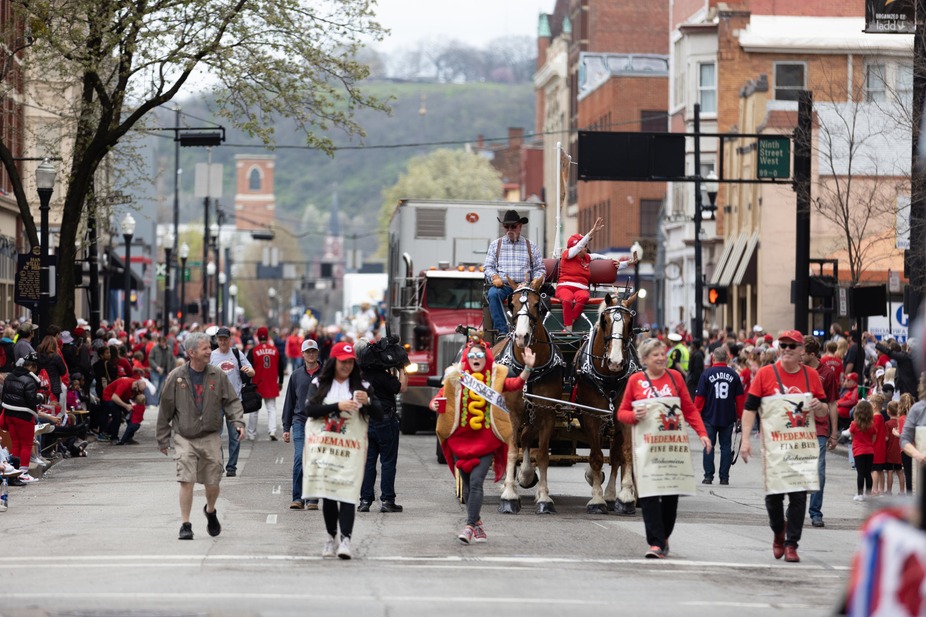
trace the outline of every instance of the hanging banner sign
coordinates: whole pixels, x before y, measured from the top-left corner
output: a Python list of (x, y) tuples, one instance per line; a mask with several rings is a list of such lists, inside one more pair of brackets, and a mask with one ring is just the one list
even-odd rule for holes
[(915, 5), (914, 0), (866, 0), (866, 22), (865, 33), (886, 33), (913, 34), (915, 30)]

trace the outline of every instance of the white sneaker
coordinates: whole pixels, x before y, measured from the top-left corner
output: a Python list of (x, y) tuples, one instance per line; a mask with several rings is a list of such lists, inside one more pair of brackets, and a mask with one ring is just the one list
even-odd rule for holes
[(39, 455), (32, 455), (30, 458), (30, 462), (33, 463), (44, 466), (49, 466), (50, 462)]
[(31, 476), (28, 472), (24, 472), (23, 474), (19, 476), (18, 480), (23, 483), (29, 483), (38, 482), (38, 478)]
[(857, 494), (853, 497), (853, 499), (854, 501), (861, 502), (865, 501), (865, 497), (863, 495)]
[(336, 557), (336, 541), (335, 536), (329, 536), (324, 546), (322, 553), (322, 558), (332, 557)]
[(337, 555), (340, 559), (344, 559), (346, 560), (351, 559), (350, 538), (342, 535), (340, 544), (337, 551)]
[(53, 424), (49, 423), (40, 423), (35, 425), (34, 430), (34, 435), (39, 435), (46, 434), (52, 432), (55, 428)]
[(9, 507), (5, 504), (0, 504), (0, 512), (6, 512), (8, 508)]

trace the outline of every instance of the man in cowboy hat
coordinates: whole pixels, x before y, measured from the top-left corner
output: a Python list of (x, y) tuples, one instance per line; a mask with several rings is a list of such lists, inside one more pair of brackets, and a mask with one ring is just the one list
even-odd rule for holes
[(492, 285), (487, 295), (494, 329), (501, 335), (508, 334), (508, 324), (505, 312), (504, 304), (514, 291), (507, 283), (507, 278), (517, 282), (543, 277), (545, 273), (540, 247), (521, 236), (522, 226), (528, 223), (528, 218), (519, 216), (516, 210), (508, 210), (499, 221), (505, 229), (506, 234), (489, 245), (484, 265), (485, 277)]

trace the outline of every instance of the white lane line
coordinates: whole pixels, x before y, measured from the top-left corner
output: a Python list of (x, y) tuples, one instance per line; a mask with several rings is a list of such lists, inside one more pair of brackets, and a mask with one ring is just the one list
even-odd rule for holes
[(272, 489), (272, 493), (273, 495), (277, 495), (281, 494), (281, 485), (277, 485)]
[(266, 523), (269, 524), (277, 524), (277, 520), (278, 516), (279, 515), (273, 514), (267, 516)]
[(591, 523), (603, 529), (607, 530), (608, 528), (606, 526), (594, 521), (590, 521), (593, 522)]
[(284, 463), (285, 457), (281, 456), (276, 458), (275, 464), (277, 464), (279, 465)]
[(795, 609), (811, 609), (816, 607), (806, 604), (760, 603), (743, 602), (717, 601), (686, 601), (678, 603), (680, 606), (695, 607), (707, 606), (714, 607), (756, 608), (781, 610), (780, 609), (792, 610)]

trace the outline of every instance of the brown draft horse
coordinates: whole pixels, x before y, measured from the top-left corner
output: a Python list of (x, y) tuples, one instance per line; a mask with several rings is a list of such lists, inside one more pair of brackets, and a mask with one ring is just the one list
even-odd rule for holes
[[(520, 511), (521, 503), (515, 485), (516, 478), (520, 487), (527, 488), (537, 485), (535, 500), (537, 514), (555, 513), (554, 505), (549, 493), (547, 479), (551, 440), (555, 419), (554, 410), (548, 406), (525, 403), (522, 390), (504, 394), (512, 426), (512, 436), (509, 444), (505, 480), (498, 511), (507, 514), (515, 514)], [(542, 323), (545, 299), (540, 291), (543, 280), (539, 278), (531, 282), (516, 283), (510, 279), (506, 281), (514, 290), (511, 300), (515, 320), (513, 335), (493, 348), (494, 360), (510, 367), (509, 375), (517, 375), (523, 368), (523, 350), (528, 346), (534, 351), (536, 358), (534, 368), (526, 385), (527, 392), (557, 399), (562, 396), (565, 362)], [(531, 445), (538, 465), (535, 471), (531, 458)], [(516, 473), (519, 456), (523, 458)]]
[[(579, 407), (580, 421), (590, 447), (589, 466), (585, 477), (592, 487), (592, 498), (587, 504), (588, 513), (607, 514), (611, 508), (622, 514), (634, 514), (635, 492), (633, 483), (631, 430), (629, 426), (617, 423), (615, 410), (619, 407), (630, 375), (638, 369), (638, 359), (633, 348), (633, 318), (636, 314), (630, 308), (636, 300), (637, 292), (623, 300), (608, 294), (599, 308), (599, 317), (591, 332), (578, 351), (575, 362), (576, 390), (575, 403), (599, 409), (610, 409), (614, 423), (610, 441), (610, 455), (611, 471), (606, 491), (601, 491), (604, 478), (602, 444), (610, 419), (583, 412)], [(618, 467), (621, 475), (621, 489), (619, 494), (615, 493)]]

